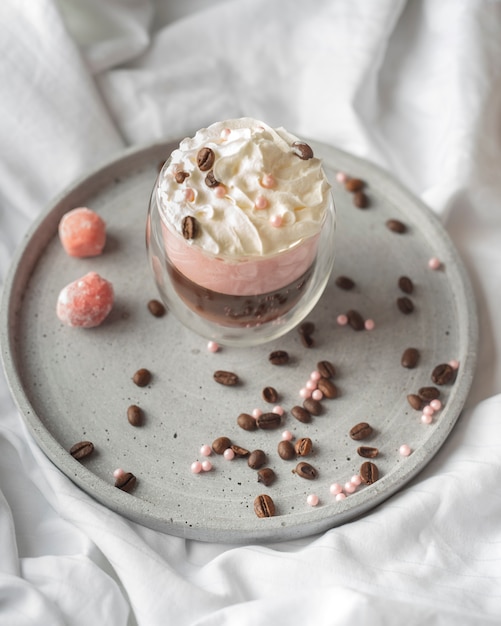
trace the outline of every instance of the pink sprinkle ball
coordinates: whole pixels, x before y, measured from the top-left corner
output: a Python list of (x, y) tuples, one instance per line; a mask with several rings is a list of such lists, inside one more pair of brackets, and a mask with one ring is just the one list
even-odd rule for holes
[(375, 322), (371, 319), (368, 319), (364, 321), (364, 326), (366, 330), (370, 331), (374, 330), (375, 326)]
[(342, 486), (338, 483), (332, 483), (330, 486), (329, 490), (332, 495), (337, 495), (341, 493), (342, 493)]
[(198, 461), (194, 461), (191, 465), (190, 467), (191, 471), (193, 474), (197, 474), (201, 472), (202, 470), (202, 463)]
[(338, 493), (335, 498), (337, 502), (338, 501), (341, 501), (345, 499), (346, 498), (346, 494), (341, 492), (342, 493)]
[(399, 449), (399, 454), (404, 457), (408, 457), (411, 453), (411, 449), (409, 445), (405, 444), (402, 444)]
[(270, 218), (270, 222), (272, 226), (276, 228), (280, 228), (281, 227), (283, 223), (283, 219), (282, 216), (278, 215), (275, 215)]
[(357, 486), (361, 485), (362, 481), (360, 475), (354, 475), (350, 480), (350, 481), (353, 485)]
[(450, 361), (449, 360), (449, 364), (451, 368), (455, 370), (459, 369), (459, 361), (458, 361), (454, 359)]
[(224, 198), (227, 193), (227, 188), (222, 184), (218, 184), (214, 189), (214, 194), (215, 194), (217, 198)]
[(435, 399), (430, 402), (430, 407), (435, 411), (439, 411), (442, 407), (442, 403), (439, 399)]
[(201, 464), (202, 470), (205, 472), (211, 471), (213, 467), (211, 462), (208, 460), (204, 460)]
[(267, 208), (268, 206), (268, 201), (266, 197), (264, 196), (257, 196), (255, 202), (255, 208), (258, 210), (262, 210)]
[(284, 409), (280, 405), (276, 405), (278, 406), (273, 407), (272, 412), (281, 416), (284, 414)]
[(97, 256), (101, 254), (106, 242), (106, 225), (104, 221), (97, 213), (86, 207), (78, 207), (66, 213), (59, 222), (58, 231), (59, 237), (62, 245), (67, 254), (71, 256), (80, 258)]
[(356, 490), (356, 485), (355, 485), (351, 482), (347, 482), (346, 484), (345, 482), (344, 489), (345, 493), (350, 494), (354, 493)]
[(301, 398), (306, 399), (311, 397), (311, 390), (309, 390), (309, 389), (305, 387), (300, 389), (299, 394)]
[(267, 188), (269, 189), (274, 187), (276, 184), (275, 178), (270, 174), (264, 174), (261, 180), (261, 183), (262, 187)]
[(428, 425), (432, 423), (433, 419), (432, 415), (430, 414), (423, 413), (421, 417), (421, 422), (424, 424)]
[(118, 468), (114, 470), (113, 475), (115, 479), (121, 478), (121, 477), (125, 475), (125, 471), (121, 468)]
[(346, 173), (341, 171), (338, 171), (336, 175), (336, 179), (339, 183), (343, 184), (347, 181), (348, 177)]
[(430, 405), (425, 406), (423, 409), (423, 415), (431, 416), (434, 412), (434, 408)]
[(322, 400), (323, 396), (323, 392), (318, 389), (313, 390), (311, 396), (314, 400), (318, 401)]
[(215, 341), (209, 341), (207, 345), (207, 350), (208, 348), (209, 352), (215, 353), (219, 351), (220, 347)]
[(261, 409), (257, 408), (254, 408), (252, 412), (252, 416), (256, 419), (258, 419), (262, 414), (263, 413)]
[(344, 314), (341, 314), (337, 316), (336, 320), (338, 325), (343, 326), (347, 325), (348, 321), (348, 317)]
[(307, 503), (308, 505), (313, 507), (318, 505), (319, 501), (319, 497), (315, 494), (309, 494), (307, 497)]
[(203, 444), (200, 449), (200, 453), (202, 456), (206, 456), (206, 457), (211, 455), (212, 451), (211, 447), (207, 444)]
[(114, 301), (114, 292), (112, 284), (95, 272), (89, 272), (84, 276), (65, 286), (61, 291), (57, 300), (56, 313), (60, 321), (72, 327), (79, 327), (88, 328), (95, 327), (101, 324), (111, 311)]
[(231, 129), (229, 128), (224, 128), (221, 132), (221, 138), (225, 140), (229, 137), (231, 133)]
[(441, 268), (442, 264), (440, 260), (436, 257), (432, 257), (428, 262), (428, 267), (433, 270), (437, 270)]
[(188, 202), (193, 202), (195, 198), (195, 193), (193, 189), (191, 188), (186, 188), (184, 191), (185, 200)]
[(314, 370), (310, 375), (310, 380), (317, 382), (322, 376), (320, 372), (316, 370)]
[(292, 433), (290, 431), (286, 430), (287, 431), (283, 431), (282, 436), (282, 440), (287, 441), (292, 441), (293, 437), (294, 438)]
[(313, 391), (316, 389), (317, 389), (317, 382), (311, 379), (307, 381), (305, 385), (306, 389)]
[(228, 448), (223, 452), (223, 456), (225, 460), (229, 461), (233, 460), (235, 455), (234, 451), (230, 448)]

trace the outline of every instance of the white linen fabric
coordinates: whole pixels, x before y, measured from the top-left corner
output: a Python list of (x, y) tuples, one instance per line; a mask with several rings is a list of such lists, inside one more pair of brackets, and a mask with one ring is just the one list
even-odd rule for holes
[(496, 318), (501, 306), (501, 3), (491, 0), (315, 0), (150, 1), (146, 0), (2, 0), (0, 7), (0, 279), (3, 283), (14, 251), (33, 219), (71, 182), (130, 145), (177, 138), (219, 119), (248, 115), (345, 149), (387, 168), (441, 216), (470, 273), (479, 310), (481, 337), (477, 374), (463, 414), (445, 445), (423, 472), (395, 496), (364, 517), (314, 537), (278, 544), (233, 546), (188, 541), (156, 532), (120, 517), (83, 494), (38, 450), (17, 412), (4, 377), (0, 377), (0, 625), (206, 626), (272, 624), (473, 626), (501, 623), (501, 325)]

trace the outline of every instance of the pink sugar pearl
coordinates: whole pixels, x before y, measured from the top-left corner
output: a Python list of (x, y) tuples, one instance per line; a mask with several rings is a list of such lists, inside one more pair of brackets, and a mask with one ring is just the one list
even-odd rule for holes
[(224, 198), (227, 193), (227, 188), (222, 184), (218, 184), (214, 189), (214, 194), (215, 194), (217, 198)]
[(270, 217), (270, 222), (272, 226), (276, 228), (280, 228), (281, 227), (283, 223), (283, 219), (282, 216), (278, 215), (277, 215)]
[(195, 193), (193, 189), (191, 188), (186, 188), (184, 192), (185, 200), (188, 202), (193, 202), (195, 198)]
[(224, 459), (230, 461), (234, 459), (235, 455), (234, 451), (230, 448), (227, 448), (223, 453), (223, 455)]
[(113, 475), (115, 479), (117, 479), (122, 477), (125, 475), (125, 471), (121, 468), (118, 468), (113, 471)]
[(343, 326), (347, 325), (348, 321), (348, 317), (344, 314), (341, 314), (337, 316), (336, 320), (338, 325)]
[(275, 178), (270, 174), (264, 174), (261, 180), (261, 184), (264, 188), (268, 188), (269, 189), (273, 188), (276, 184)]
[(409, 445), (405, 444), (402, 444), (399, 448), (399, 454), (404, 457), (408, 457), (411, 453), (411, 449)]
[(229, 128), (224, 128), (221, 132), (221, 138), (225, 140), (229, 137), (231, 133), (231, 129)]
[(347, 181), (348, 177), (346, 173), (341, 171), (338, 171), (336, 174), (336, 179), (339, 183), (343, 184)]
[(287, 430), (282, 432), (282, 440), (287, 441), (292, 441), (293, 438), (293, 434), (289, 431)]
[(433, 270), (437, 270), (441, 268), (442, 264), (440, 260), (436, 257), (432, 257), (428, 262), (428, 267)]
[(346, 484), (345, 482), (344, 489), (345, 493), (350, 494), (354, 493), (356, 490), (356, 485), (351, 482), (347, 482)]
[(280, 405), (276, 405), (278, 406), (273, 407), (272, 412), (281, 416), (284, 414), (284, 409)]
[(432, 423), (433, 419), (432, 415), (430, 415), (423, 413), (421, 417), (421, 422), (424, 424), (428, 425)]
[(435, 411), (439, 411), (442, 407), (442, 403), (439, 399), (435, 399), (430, 402), (430, 407)]
[(362, 481), (362, 477), (361, 479), (360, 475), (354, 475), (350, 480), (350, 481), (353, 485), (357, 486), (361, 485)]
[(459, 361), (458, 361), (454, 359), (452, 360), (450, 360), (449, 363), (450, 367), (452, 367), (452, 369), (457, 370), (459, 367)]
[(434, 412), (434, 408), (430, 405), (424, 407), (422, 413), (423, 411), (423, 415), (431, 416)]
[(375, 326), (375, 322), (371, 319), (368, 319), (364, 321), (364, 326), (366, 330), (370, 331), (374, 330)]
[(262, 196), (257, 196), (256, 200), (255, 201), (255, 205), (254, 205), (257, 210), (262, 210), (267, 208), (268, 206), (268, 201), (266, 197)]
[(306, 389), (312, 391), (316, 389), (317, 389), (317, 382), (311, 379), (307, 381), (305, 385)]
[(58, 226), (58, 232), (61, 243), (66, 253), (71, 256), (80, 258), (97, 256), (101, 254), (106, 242), (106, 225), (104, 221), (97, 213), (86, 207), (80, 207), (67, 212), (61, 219)]
[(301, 398), (306, 399), (311, 397), (311, 390), (309, 390), (309, 389), (305, 387), (300, 389), (299, 394)]
[(329, 490), (332, 495), (336, 495), (341, 493), (342, 492), (342, 488), (341, 484), (337, 483), (332, 483), (329, 488)]
[(346, 494), (344, 493), (338, 493), (335, 497), (336, 501), (341, 501), (345, 499), (346, 498)]
[(201, 472), (202, 470), (202, 463), (198, 461), (194, 461), (191, 465), (190, 467), (191, 471), (193, 474), (197, 474)]
[(310, 375), (310, 380), (313, 381), (318, 382), (318, 381), (322, 376), (320, 372), (316, 370), (314, 370)]
[(214, 353), (218, 352), (220, 348), (219, 344), (214, 341), (209, 341), (207, 345), (207, 349), (211, 352)]
[(318, 505), (319, 501), (319, 499), (318, 495), (314, 494), (309, 494), (307, 497), (307, 503), (308, 505), (313, 507)]
[(323, 396), (323, 392), (318, 389), (313, 390), (311, 396), (314, 400), (318, 401), (322, 400)]
[(204, 460), (201, 465), (202, 466), (202, 470), (205, 472), (211, 471), (213, 467), (211, 462), (208, 460)]
[(200, 450), (200, 454), (203, 456), (210, 456), (212, 452), (212, 451), (211, 447), (207, 444), (205, 444), (201, 446)]
[(72, 327), (92, 328), (101, 324), (111, 311), (114, 301), (114, 292), (112, 284), (95, 272), (91, 272), (65, 286), (59, 294), (56, 307), (56, 314), (60, 321)]
[(263, 413), (261, 409), (257, 408), (254, 408), (252, 412), (252, 416), (256, 419), (260, 417), (262, 414)]

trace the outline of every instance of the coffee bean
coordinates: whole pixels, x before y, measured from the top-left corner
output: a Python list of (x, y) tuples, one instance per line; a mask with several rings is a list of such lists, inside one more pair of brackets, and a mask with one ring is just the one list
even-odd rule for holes
[(314, 323), (310, 321), (305, 321), (307, 322), (304, 322), (298, 327), (298, 331), (300, 335), (311, 335), (315, 332), (315, 327)]
[(214, 440), (212, 444), (212, 449), (216, 454), (221, 455), (223, 454), (225, 450), (231, 447), (231, 440), (225, 436), (221, 436)]
[(303, 423), (307, 423), (311, 422), (311, 414), (306, 408), (296, 405), (291, 410), (291, 414), (299, 421)]
[(369, 198), (365, 192), (361, 190), (353, 194), (352, 201), (357, 208), (362, 209), (368, 208), (370, 203)]
[(314, 154), (312, 149), (306, 142), (297, 141), (292, 144), (292, 149), (293, 153), (303, 160), (308, 160), (313, 158)]
[(419, 395), (413, 394), (408, 394), (407, 396), (407, 400), (409, 404), (414, 410), (418, 410), (418, 411), (423, 409), (425, 405), (425, 403), (422, 398), (419, 397)]
[(335, 378), (336, 372), (335, 366), (329, 361), (324, 360), (317, 363), (317, 370), (321, 375), (324, 379)]
[(199, 228), (198, 227), (198, 223), (195, 217), (190, 215), (184, 217), (182, 223), (182, 234), (185, 239), (189, 240), (193, 239), (197, 237)]
[(262, 397), (265, 402), (270, 403), (276, 403), (278, 400), (278, 393), (274, 387), (268, 386), (269, 387), (265, 387), (262, 391)]
[(415, 368), (417, 366), (420, 356), (419, 352), (416, 348), (408, 347), (403, 353), (401, 357), (401, 364), (404, 368), (411, 369)]
[(284, 460), (290, 460), (295, 458), (296, 454), (294, 446), (291, 441), (287, 440), (281, 440), (278, 444), (277, 449), (278, 455)]
[(345, 189), (349, 192), (353, 193), (361, 190), (365, 187), (365, 183), (362, 179), (358, 178), (349, 178), (345, 181), (344, 185)]
[(312, 335), (302, 334), (301, 337), (301, 342), (304, 347), (309, 349), (313, 347), (315, 343), (315, 341)]
[(453, 381), (455, 375), (455, 371), (448, 363), (443, 363), (436, 366), (433, 370), (431, 376), (432, 382), (438, 385), (444, 385), (448, 384)]
[(352, 290), (355, 286), (355, 282), (350, 278), (346, 276), (342, 275), (336, 278), (335, 283), (337, 287), (346, 291)]
[(81, 460), (89, 456), (93, 453), (94, 449), (94, 444), (89, 441), (82, 441), (75, 444), (71, 447), (69, 451), (72, 456), (77, 460)]
[(294, 450), (298, 456), (306, 456), (312, 453), (313, 446), (312, 441), (309, 437), (304, 437), (297, 440), (294, 445)]
[(250, 415), (245, 413), (241, 413), (237, 419), (237, 424), (244, 430), (249, 431), (253, 431), (257, 429), (256, 419)]
[(130, 405), (127, 410), (127, 416), (129, 423), (133, 426), (138, 427), (142, 425), (144, 420), (144, 415), (142, 410), (139, 406), (135, 405)]
[(115, 482), (115, 486), (123, 491), (128, 492), (132, 491), (136, 485), (137, 481), (136, 477), (130, 472), (127, 472), (117, 478)]
[(150, 383), (151, 379), (151, 372), (145, 368), (141, 368), (135, 372), (132, 379), (135, 384), (139, 387), (145, 387)]
[(271, 364), (276, 365), (283, 365), (289, 363), (289, 355), (286, 351), (282, 350), (277, 350), (270, 353), (268, 358)]
[(357, 448), (357, 452), (359, 456), (366, 458), (375, 458), (378, 456), (379, 452), (378, 448), (374, 447), (365, 446), (361, 446)]
[(162, 317), (166, 312), (165, 306), (159, 301), (155, 299), (153, 299), (149, 301), (147, 305), (148, 309), (153, 316), (158, 317)]
[(364, 330), (365, 326), (365, 323), (363, 318), (359, 312), (355, 310), (349, 310), (346, 314), (350, 327), (356, 331)]
[(230, 448), (233, 452), (235, 456), (235, 457), (240, 458), (248, 457), (250, 453), (249, 450), (235, 444), (231, 444)]
[(386, 223), (387, 228), (391, 231), (398, 234), (402, 234), (406, 232), (407, 231), (407, 227), (404, 223), (399, 220), (395, 219), (389, 219)]
[(275, 505), (272, 499), (269, 495), (265, 494), (261, 494), (255, 498), (254, 503), (254, 510), (257, 517), (262, 518), (267, 518), (271, 517), (275, 515)]
[(401, 276), (398, 281), (398, 285), (401, 290), (402, 291), (407, 294), (412, 294), (414, 289), (414, 286), (412, 281), (409, 277), (405, 276)]
[(303, 461), (303, 462), (298, 463), (294, 471), (297, 475), (303, 478), (310, 480), (316, 479), (318, 476), (318, 472), (313, 466), (308, 463)]
[(184, 171), (177, 171), (174, 177), (176, 179), (175, 180), (178, 184), (182, 184), (186, 178), (190, 176), (190, 174), (188, 172)]
[(215, 159), (215, 154), (212, 149), (206, 147), (202, 147), (197, 154), (197, 165), (201, 171), (208, 171), (212, 169)]
[(251, 469), (260, 469), (265, 464), (266, 460), (266, 453), (262, 450), (258, 449), (251, 452), (249, 456), (247, 461), (248, 465)]
[(350, 437), (354, 440), (362, 440), (368, 438), (373, 432), (373, 428), (369, 424), (365, 422), (361, 422), (352, 427), (349, 433)]
[(280, 427), (282, 417), (278, 414), (273, 412), (268, 412), (266, 413), (262, 413), (256, 420), (258, 428), (266, 430), (274, 429)]
[(216, 370), (213, 375), (214, 380), (218, 383), (225, 386), (233, 386), (239, 384), (239, 377), (235, 373), (227, 371), (221, 370)]
[(398, 308), (403, 314), (407, 315), (413, 312), (414, 310), (414, 305), (411, 299), (406, 296), (397, 299), (396, 303)]
[(213, 170), (210, 170), (206, 176), (205, 179), (205, 184), (210, 188), (214, 188), (220, 185), (221, 183), (216, 179), (214, 175)]
[(266, 467), (268, 468), (263, 468), (258, 470), (257, 475), (257, 480), (266, 486), (270, 486), (274, 482), (276, 478), (276, 474), (272, 468)]
[(339, 394), (338, 390), (336, 386), (330, 379), (321, 377), (317, 382), (317, 387), (322, 393), (324, 397), (329, 399), (333, 399), (337, 398)]
[(311, 415), (318, 416), (322, 413), (322, 406), (320, 402), (311, 398), (306, 398), (303, 403), (303, 406)]
[(431, 386), (421, 387), (418, 391), (418, 396), (426, 401), (431, 401), (439, 398), (440, 394), (440, 390), (438, 388)]
[(363, 482), (367, 485), (370, 485), (377, 481), (379, 477), (379, 472), (377, 467), (373, 462), (367, 461), (362, 464), (360, 468), (360, 472), (359, 472)]

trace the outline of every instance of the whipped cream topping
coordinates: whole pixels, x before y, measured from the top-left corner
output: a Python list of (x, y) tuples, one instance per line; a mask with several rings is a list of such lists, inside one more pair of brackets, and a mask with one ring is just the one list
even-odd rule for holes
[[(195, 246), (216, 257), (231, 261), (271, 256), (294, 247), (320, 232), (330, 200), (330, 186), (322, 169), (321, 160), (313, 156), (310, 148), (283, 128), (274, 129), (262, 122), (248, 117), (215, 123), (198, 131), (194, 137), (184, 139), (173, 153), (160, 174), (156, 191), (160, 213), (165, 224), (185, 239), (188, 245)], [(196, 233), (192, 238), (183, 233), (183, 220), (188, 217), (196, 219)]]

